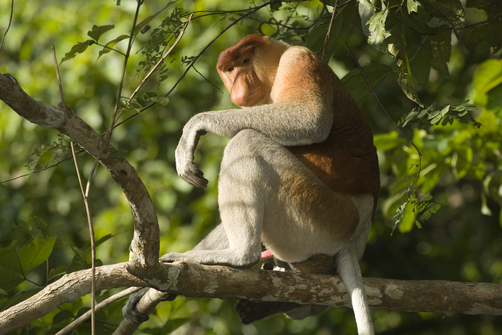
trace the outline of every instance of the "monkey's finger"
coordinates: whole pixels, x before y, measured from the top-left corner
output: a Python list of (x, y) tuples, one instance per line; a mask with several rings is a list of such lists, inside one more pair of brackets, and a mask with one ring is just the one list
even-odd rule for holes
[(191, 163), (184, 166), (184, 168), (179, 170), (178, 173), (180, 177), (190, 184), (197, 187), (207, 187), (208, 181), (208, 180), (203, 177), (204, 173), (192, 162)]

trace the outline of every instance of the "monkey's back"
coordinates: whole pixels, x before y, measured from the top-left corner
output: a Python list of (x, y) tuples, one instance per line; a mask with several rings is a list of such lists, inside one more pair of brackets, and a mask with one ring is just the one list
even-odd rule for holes
[(376, 204), (380, 185), (378, 159), (375, 146), (373, 144), (373, 135), (369, 124), (346, 88), (340, 80), (336, 77), (337, 87), (334, 91), (334, 121), (328, 137), (325, 141), (309, 145), (288, 147), (288, 149), (322, 181), (331, 189), (338, 193), (350, 195), (358, 195), (369, 194), (373, 195)]

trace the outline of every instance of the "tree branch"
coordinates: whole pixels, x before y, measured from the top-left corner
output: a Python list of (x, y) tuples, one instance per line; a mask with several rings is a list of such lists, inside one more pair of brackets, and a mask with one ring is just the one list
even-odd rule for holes
[[(55, 282), (46, 286), (43, 290), (26, 300), (4, 311), (0, 312), (0, 334), (5, 334), (20, 328), (52, 311), (64, 303), (71, 303), (91, 292), (91, 284), (92, 270), (88, 269), (71, 273), (64, 276)], [(130, 274), (127, 270), (128, 263), (119, 263), (119, 264), (96, 267), (96, 289), (101, 290), (115, 288), (137, 286), (144, 286), (145, 282)]]
[(130, 250), (131, 271), (154, 267), (158, 264), (159, 246), (159, 230), (157, 218), (151, 198), (145, 186), (134, 168), (125, 159), (113, 158), (109, 155), (116, 150), (110, 145), (104, 147), (104, 139), (86, 123), (72, 113), (49, 105), (40, 101), (36, 101), (24, 92), (15, 78), (7, 74), (0, 74), (0, 99), (12, 108), (18, 114), (29, 121), (45, 128), (56, 129), (65, 135), (69, 136), (90, 154), (95, 157), (99, 156), (100, 162), (109, 172), (122, 189), (129, 202), (134, 221), (134, 235)]
[[(244, 299), (257, 302), (266, 301), (295, 302), (302, 304), (311, 304), (328, 305), (335, 307), (352, 307), (344, 284), (338, 276), (305, 274), (286, 272), (249, 269), (242, 270), (223, 266), (211, 266), (181, 262), (170, 264), (159, 264), (160, 271), (146, 283), (128, 273), (126, 263), (96, 267), (97, 290), (135, 286), (150, 286), (165, 292), (197, 298)], [(482, 283), (466, 283), (446, 281), (409, 281), (375, 278), (363, 278), (370, 307), (375, 309), (396, 310), (414, 312), (481, 314), (502, 315), (502, 284)], [(91, 269), (71, 273), (49, 285), (32, 297), (9, 309), (0, 313), (0, 335), (19, 328), (43, 316), (64, 303), (70, 303), (90, 292)]]

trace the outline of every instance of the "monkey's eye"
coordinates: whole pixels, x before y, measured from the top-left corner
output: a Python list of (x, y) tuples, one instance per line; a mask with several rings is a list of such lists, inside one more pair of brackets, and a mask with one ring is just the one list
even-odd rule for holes
[(234, 69), (235, 68), (231, 67), (227, 69), (228, 72), (232, 72)]
[(251, 59), (247, 58), (245, 60), (244, 58), (243, 64), (245, 64), (249, 62), (250, 60)]

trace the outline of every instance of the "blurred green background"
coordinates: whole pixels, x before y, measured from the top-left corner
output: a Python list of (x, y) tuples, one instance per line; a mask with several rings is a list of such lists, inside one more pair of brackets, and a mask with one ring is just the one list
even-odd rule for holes
[[(391, 236), (395, 211), (407, 198), (401, 194), (414, 180), (411, 165), (418, 162), (416, 152), (381, 109), (373, 95), (368, 94), (359, 102), (374, 131), (380, 159), (382, 187), (379, 207), (361, 265), (363, 276), (415, 280), (423, 279), (502, 283), (501, 188), (502, 167), (500, 113), (479, 108), (477, 115), (482, 128), (457, 122), (447, 127), (408, 127), (404, 129), (423, 153), (420, 183), (442, 208), (418, 229), (412, 224), (400, 225)], [(196, 153), (196, 161), (209, 181), (208, 189), (193, 188), (177, 176), (174, 164), (174, 152), (184, 124), (194, 114), (202, 111), (234, 108), (215, 69), (218, 54), (247, 34), (257, 33), (261, 23), (273, 16), (285, 20), (288, 12), (271, 12), (268, 8), (234, 26), (213, 44), (194, 65), (198, 72), (191, 70), (171, 94), (167, 106), (155, 106), (115, 129), (111, 143), (118, 149), (127, 151), (127, 159), (136, 169), (152, 196), (159, 220), (161, 235), (161, 252), (189, 250), (219, 222), (217, 203), (217, 182), (220, 160), (227, 140), (211, 135), (202, 137)], [(86, 214), (73, 163), (69, 160), (42, 172), (14, 179), (29, 172), (26, 166), (35, 151), (58, 140), (57, 131), (44, 129), (24, 120), (4, 104), (0, 103), (0, 245), (3, 249), (15, 240), (20, 245), (41, 231), (44, 237), (58, 236), (56, 245), (48, 261), (29, 273), (28, 279), (14, 289), (0, 292), (0, 308), (7, 308), (16, 293), (30, 288), (43, 286), (58, 273), (88, 267), (89, 238)], [(130, 32), (137, 1), (122, 1), (120, 7), (113, 1), (15, 1), (13, 21), (0, 54), (0, 72), (12, 74), (29, 95), (54, 106), (60, 101), (51, 48), (54, 44), (59, 60), (75, 45), (88, 39), (87, 32), (94, 26), (114, 24), (115, 28), (101, 37), (100, 43)], [(295, 322), (279, 316), (244, 327), (233, 310), (233, 301), (178, 298), (174, 301), (162, 303), (139, 333), (165, 334), (182, 324), (175, 334), (357, 334), (352, 310), (331, 308), (320, 316)], [(124, 58), (113, 52), (98, 58), (101, 47), (92, 44), (85, 52), (60, 65), (66, 104), (100, 134), (107, 129), (112, 114)], [(469, 48), (473, 26), (453, 36), (447, 76), (432, 68), (424, 83), (416, 88), (421, 101), (427, 106), (433, 103), (455, 105), (475, 96), (473, 77), (480, 64), (490, 58), (500, 59), (500, 37), (488, 33), (489, 47)], [(99, 167), (93, 179), (90, 196), (96, 239), (105, 238), (97, 249), (97, 257), (104, 265), (127, 261), (133, 231), (132, 216), (125, 197), (105, 169)], [(378, 334), (499, 334), (502, 329), (502, 317), (419, 313), (372, 310), (375, 327)], [(393, 70), (374, 89), (393, 120), (399, 120), (416, 106), (399, 88), (396, 58), (369, 46), (357, 15), (345, 40), (361, 65), (384, 64)], [(167, 60), (168, 78), (161, 82), (156, 74), (141, 92), (155, 91), (162, 96), (174, 85), (186, 68), (181, 62), (182, 56), (195, 56), (237, 15), (200, 17), (190, 23), (173, 57)], [(201, 1), (179, 1), (150, 22), (154, 29), (177, 7), (186, 11), (227, 11), (248, 8), (248, 1), (205, 0)], [(57, 320), (53, 318), (64, 309), (76, 314), (90, 305), (88, 296), (40, 319), (17, 333), (34, 334), (54, 333), (72, 319)], [(150, 34), (137, 35), (127, 70), (123, 96), (129, 96), (144, 78), (140, 63)], [(338, 47), (329, 63), (340, 78), (358, 67), (345, 47)], [(100, 313), (99, 332), (107, 335), (121, 319), (122, 300)], [(297, 28), (309, 26), (321, 13), (321, 3), (314, 1), (298, 7)], [(293, 44), (310, 44), (317, 35), (294, 30), (280, 37)], [(154, 14), (168, 3), (146, 2), (141, 8), (139, 20)], [(466, 8), (467, 25), (486, 20), (487, 16), (481, 9)], [(87, 154), (80, 154), (77, 159), (83, 176), (87, 178), (94, 162)], [(10, 0), (0, 3), (0, 32), (8, 26)], [(43, 153), (37, 166), (54, 159), (55, 152)], [(75, 334), (89, 334), (89, 325), (82, 325)], [(124, 52), (127, 41), (121, 41), (116, 48)], [(100, 300), (115, 292), (100, 292)], [(261, 28), (275, 31), (271, 25)]]

